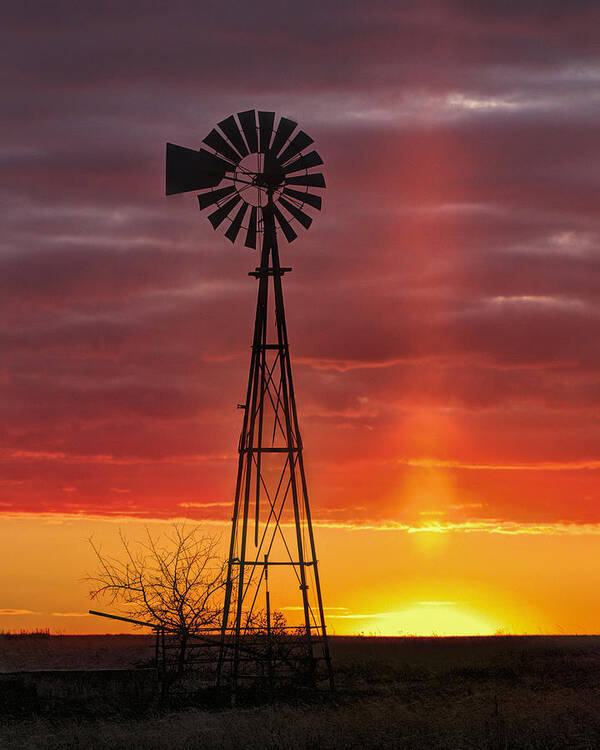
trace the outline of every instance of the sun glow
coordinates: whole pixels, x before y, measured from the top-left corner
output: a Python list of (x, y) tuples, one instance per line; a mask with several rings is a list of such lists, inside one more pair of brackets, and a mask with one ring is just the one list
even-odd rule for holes
[(395, 630), (394, 635), (463, 635), (467, 634), (490, 635), (501, 629), (501, 624), (493, 622), (487, 617), (476, 611), (454, 602), (432, 601), (418, 602), (402, 611), (390, 623)]
[(434, 601), (418, 601), (398, 610), (368, 614), (329, 614), (329, 619), (333, 621), (336, 631), (340, 633), (351, 632), (355, 634), (363, 633), (368, 635), (395, 636), (401, 635), (430, 636), (491, 635), (504, 630), (502, 623), (496, 622), (473, 609), (457, 602), (432, 600)]

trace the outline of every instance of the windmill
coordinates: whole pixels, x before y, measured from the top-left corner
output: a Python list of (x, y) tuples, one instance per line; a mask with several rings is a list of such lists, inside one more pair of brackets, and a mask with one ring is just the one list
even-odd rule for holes
[[(234, 244), (240, 237), (247, 248), (260, 249), (260, 264), (249, 274), (258, 280), (256, 313), (246, 399), (239, 407), (243, 409), (243, 423), (238, 448), (238, 465), (228, 562), (228, 571), (217, 668), (217, 684), (230, 687), (233, 695), (243, 685), (264, 678), (272, 686), (290, 678), (315, 688), (321, 681), (333, 687), (332, 673), (300, 433), (292, 375), (281, 277), (292, 268), (280, 266), (278, 241), (281, 236), (292, 243), (300, 227), (308, 229), (313, 221), (307, 210), (321, 210), (322, 197), (313, 191), (325, 188), (323, 173), (314, 170), (324, 163), (316, 151), (310, 150), (313, 140), (294, 121), (271, 112), (250, 110), (225, 118), (202, 140), (206, 147), (195, 150), (167, 143), (166, 194), (197, 191), (200, 210), (211, 209), (208, 218), (214, 229), (224, 228), (225, 237)], [(302, 622), (293, 626), (283, 625), (280, 612), (270, 599), (274, 577), (277, 591), (287, 593), (283, 603), (290, 612), (298, 612)]]

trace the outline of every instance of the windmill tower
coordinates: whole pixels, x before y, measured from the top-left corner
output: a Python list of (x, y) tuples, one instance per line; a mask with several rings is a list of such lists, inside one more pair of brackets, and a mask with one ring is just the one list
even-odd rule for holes
[(246, 247), (260, 251), (260, 264), (250, 273), (258, 282), (256, 313), (246, 397), (243, 405), (243, 422), (238, 448), (238, 467), (233, 508), (227, 579), (217, 667), (217, 683), (233, 691), (262, 680), (271, 687), (291, 681), (315, 688), (321, 681), (333, 688), (333, 683), (314, 535), (312, 526), (302, 444), (293, 383), (282, 283), (284, 274), (293, 270), (280, 264), (278, 239), (295, 240), (298, 227), (309, 228), (313, 220), (305, 208), (321, 209), (321, 197), (310, 190), (325, 188), (324, 176), (313, 169), (324, 163), (315, 150), (307, 151), (313, 140), (293, 121), (270, 112), (249, 110), (223, 120), (202, 140), (207, 147), (196, 151), (167, 143), (166, 194), (197, 191), (200, 210), (211, 208), (208, 218), (214, 229), (225, 227), (225, 235), (233, 244), (241, 236)]

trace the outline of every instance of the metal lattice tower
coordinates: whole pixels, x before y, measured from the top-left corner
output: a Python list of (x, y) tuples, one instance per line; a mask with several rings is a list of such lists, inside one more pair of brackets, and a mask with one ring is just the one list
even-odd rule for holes
[[(291, 120), (281, 117), (275, 129), (275, 113), (251, 110), (225, 119), (203, 141), (212, 151), (201, 148), (198, 152), (167, 143), (167, 194), (204, 190), (198, 197), (200, 208), (214, 207), (208, 217), (214, 229), (225, 224), (225, 236), (233, 243), (244, 228), (246, 246), (255, 249), (260, 243), (260, 265), (250, 273), (259, 283), (246, 401), (238, 406), (243, 410), (223, 618), (217, 666), (217, 682), (233, 692), (262, 680), (269, 688), (290, 683), (315, 688), (322, 681), (334, 687), (306, 478), (287, 334), (282, 278), (292, 269), (280, 266), (278, 240), (280, 231), (289, 243), (297, 237), (294, 226), (309, 227), (313, 220), (303, 208), (321, 209), (321, 197), (308, 189), (325, 187), (324, 175), (309, 171), (323, 163), (316, 151), (303, 152), (314, 141)], [(291, 625), (283, 622), (281, 608), (298, 613), (300, 621)], [(285, 593), (279, 604), (271, 600), (272, 593)]]

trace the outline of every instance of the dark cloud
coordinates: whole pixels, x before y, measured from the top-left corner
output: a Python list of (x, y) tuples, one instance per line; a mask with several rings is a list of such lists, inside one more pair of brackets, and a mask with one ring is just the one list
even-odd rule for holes
[[(232, 247), (199, 216), (194, 196), (163, 197), (164, 141), (196, 146), (214, 123), (231, 112), (260, 106), (297, 117), (314, 137), (325, 160), (328, 184), (322, 213), (309, 232), (284, 251), (295, 272), (286, 277), (289, 325), (315, 505), (323, 511), (358, 506), (354, 520), (398, 517), (410, 509), (410, 488), (427, 471), (446, 472), (475, 517), (533, 521), (597, 521), (595, 474), (577, 463), (593, 460), (600, 448), (597, 413), (600, 354), (597, 134), (598, 98), (597, 3), (352, 3), (329, 0), (316, 4), (184, 2), (121, 3), (25, 2), (12, 5), (5, 14), (2, 169), (3, 239), (0, 248), (1, 501), (10, 509), (61, 509), (167, 515), (179, 513), (179, 502), (227, 501), (233, 485), (235, 444), (250, 341), (255, 285), (246, 275), (257, 259), (244, 248)], [(437, 469), (417, 468), (401, 461), (427, 458), (443, 462)], [(555, 463), (554, 468), (493, 469), (527, 463)]]

